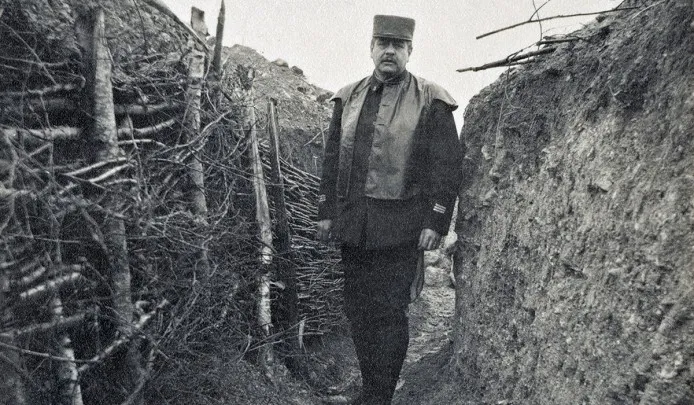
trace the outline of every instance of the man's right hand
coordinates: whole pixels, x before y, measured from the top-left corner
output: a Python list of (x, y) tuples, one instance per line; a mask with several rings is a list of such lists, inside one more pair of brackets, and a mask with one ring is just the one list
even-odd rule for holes
[(332, 230), (333, 220), (328, 219), (318, 221), (317, 228), (317, 239), (322, 242), (328, 242), (333, 239)]

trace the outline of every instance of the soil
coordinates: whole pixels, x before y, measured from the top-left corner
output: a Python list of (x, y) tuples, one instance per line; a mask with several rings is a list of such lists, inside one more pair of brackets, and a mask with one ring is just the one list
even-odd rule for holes
[(691, 1), (624, 2), (640, 9), (602, 16), (572, 36), (580, 39), (559, 45), (552, 55), (508, 72), (472, 100), (466, 112), (462, 136), (468, 146), (468, 184), (461, 196), (458, 229), (463, 244), (456, 254), (457, 301), (452, 365), (445, 370), (479, 403), (548, 404), (694, 404), (694, 273), (691, 268), (694, 261), (694, 176), (694, 78), (694, 6)]
[[(227, 61), (225, 68), (228, 72), (234, 72), (239, 65), (257, 70), (254, 85), (256, 92), (256, 105), (259, 111), (260, 119), (264, 120), (265, 105), (270, 98), (277, 101), (281, 155), (296, 166), (314, 175), (321, 173), (322, 163), (323, 133), (326, 132), (332, 110), (332, 104), (329, 100), (333, 93), (307, 82), (300, 69), (295, 66), (290, 67), (281, 60), (270, 61), (253, 49), (240, 45), (235, 45), (223, 49), (223, 60)], [(262, 130), (258, 132), (263, 138), (266, 131)]]

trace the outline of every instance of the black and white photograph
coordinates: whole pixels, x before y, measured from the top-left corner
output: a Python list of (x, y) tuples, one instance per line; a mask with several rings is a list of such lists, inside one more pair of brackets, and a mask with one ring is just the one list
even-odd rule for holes
[(694, 0), (203, 0), (0, 0), (0, 405), (694, 405)]

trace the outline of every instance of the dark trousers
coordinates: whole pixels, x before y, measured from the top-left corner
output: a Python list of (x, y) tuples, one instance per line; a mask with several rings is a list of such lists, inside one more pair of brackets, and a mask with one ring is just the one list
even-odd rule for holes
[(364, 404), (390, 404), (406, 354), (409, 342), (408, 321), (408, 306), (410, 299), (410, 287), (416, 271), (418, 253), (415, 242), (390, 248), (378, 249), (363, 249), (358, 247), (342, 246), (342, 261), (345, 275), (344, 306), (346, 314), (350, 322), (352, 335), (362, 375)]

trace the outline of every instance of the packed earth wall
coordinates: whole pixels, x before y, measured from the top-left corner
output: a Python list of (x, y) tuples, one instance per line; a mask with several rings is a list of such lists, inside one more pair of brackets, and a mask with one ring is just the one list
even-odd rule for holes
[(599, 16), (594, 23), (569, 36), (575, 40), (559, 44), (554, 53), (503, 74), (498, 81), (473, 98), (466, 112), (462, 136), (467, 146), (467, 180), (461, 193), (456, 231), (460, 237), (455, 266), (457, 293), (453, 363), (460, 387), (480, 403), (553, 404), (694, 404), (694, 143), (694, 2), (685, 0), (639, 2), (639, 9)]

